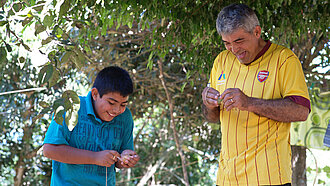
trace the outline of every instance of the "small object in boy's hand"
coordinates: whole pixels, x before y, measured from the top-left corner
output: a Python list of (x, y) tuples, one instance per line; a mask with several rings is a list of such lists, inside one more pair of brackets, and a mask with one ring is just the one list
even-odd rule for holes
[(217, 101), (218, 103), (218, 105), (220, 105), (223, 99), (222, 100), (219, 96)]
[(132, 155), (128, 154), (129, 155), (125, 155), (121, 156), (121, 158), (118, 157), (119, 160), (126, 164), (127, 164), (128, 159), (135, 157), (136, 156)]

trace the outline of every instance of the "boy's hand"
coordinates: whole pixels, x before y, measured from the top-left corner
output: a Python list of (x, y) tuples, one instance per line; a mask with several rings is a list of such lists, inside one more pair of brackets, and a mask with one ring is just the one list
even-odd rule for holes
[(116, 164), (118, 168), (127, 168), (134, 167), (139, 160), (140, 158), (138, 154), (137, 156), (137, 153), (131, 150), (127, 150), (129, 149), (125, 150), (124, 150), (121, 155), (120, 158), (117, 159), (119, 160)]
[(103, 150), (105, 151), (100, 151), (95, 153), (94, 160), (96, 165), (109, 167), (111, 166), (118, 161), (117, 157), (120, 157), (120, 155), (117, 151), (111, 150)]

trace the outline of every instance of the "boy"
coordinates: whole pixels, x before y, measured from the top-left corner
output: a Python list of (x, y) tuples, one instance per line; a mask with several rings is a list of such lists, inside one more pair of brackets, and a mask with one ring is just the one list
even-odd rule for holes
[(100, 71), (95, 79), (93, 87), (86, 97), (80, 97), (80, 108), (78, 112), (78, 123), (72, 131), (69, 131), (65, 120), (60, 126), (53, 119), (46, 134), (44, 142), (43, 152), (45, 156), (53, 160), (52, 171), (51, 185), (106, 185), (106, 183), (110, 185), (115, 185), (115, 167), (120, 168), (129, 168), (135, 166), (140, 157), (133, 150), (133, 121), (131, 113), (127, 107), (129, 95), (133, 92), (133, 84), (128, 72), (121, 68), (117, 67), (108, 67)]

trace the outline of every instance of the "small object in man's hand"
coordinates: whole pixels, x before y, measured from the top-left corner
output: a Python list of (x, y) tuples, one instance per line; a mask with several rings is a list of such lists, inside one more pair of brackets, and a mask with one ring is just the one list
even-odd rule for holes
[(222, 100), (219, 96), (217, 100), (218, 104), (219, 105), (220, 105), (223, 99)]

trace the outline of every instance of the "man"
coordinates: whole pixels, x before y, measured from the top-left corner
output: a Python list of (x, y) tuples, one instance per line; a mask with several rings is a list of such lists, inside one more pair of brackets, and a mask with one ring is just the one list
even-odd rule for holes
[(100, 71), (95, 79), (93, 87), (86, 97), (80, 97), (80, 108), (78, 112), (78, 123), (72, 131), (69, 131), (65, 121), (61, 125), (52, 120), (44, 141), (43, 151), (45, 156), (53, 160), (52, 171), (51, 185), (111, 185), (115, 185), (115, 167), (120, 168), (129, 168), (134, 166), (138, 162), (139, 157), (133, 150), (133, 121), (131, 113), (127, 107), (129, 95), (133, 92), (133, 86), (132, 81), (127, 71), (118, 67), (108, 67)]
[(291, 169), (290, 130), (290, 122), (306, 120), (310, 110), (310, 102), (302, 68), (298, 58), (287, 48), (265, 41), (261, 37), (261, 28), (257, 17), (251, 8), (243, 4), (233, 4), (226, 7), (219, 13), (216, 24), (217, 31), (221, 36), (227, 50), (220, 53), (214, 62), (209, 81), (209, 86), (204, 89), (202, 94), (203, 104), (203, 113), (206, 119), (211, 122), (221, 122), (222, 143), (217, 178), (217, 185), (291, 185)]

